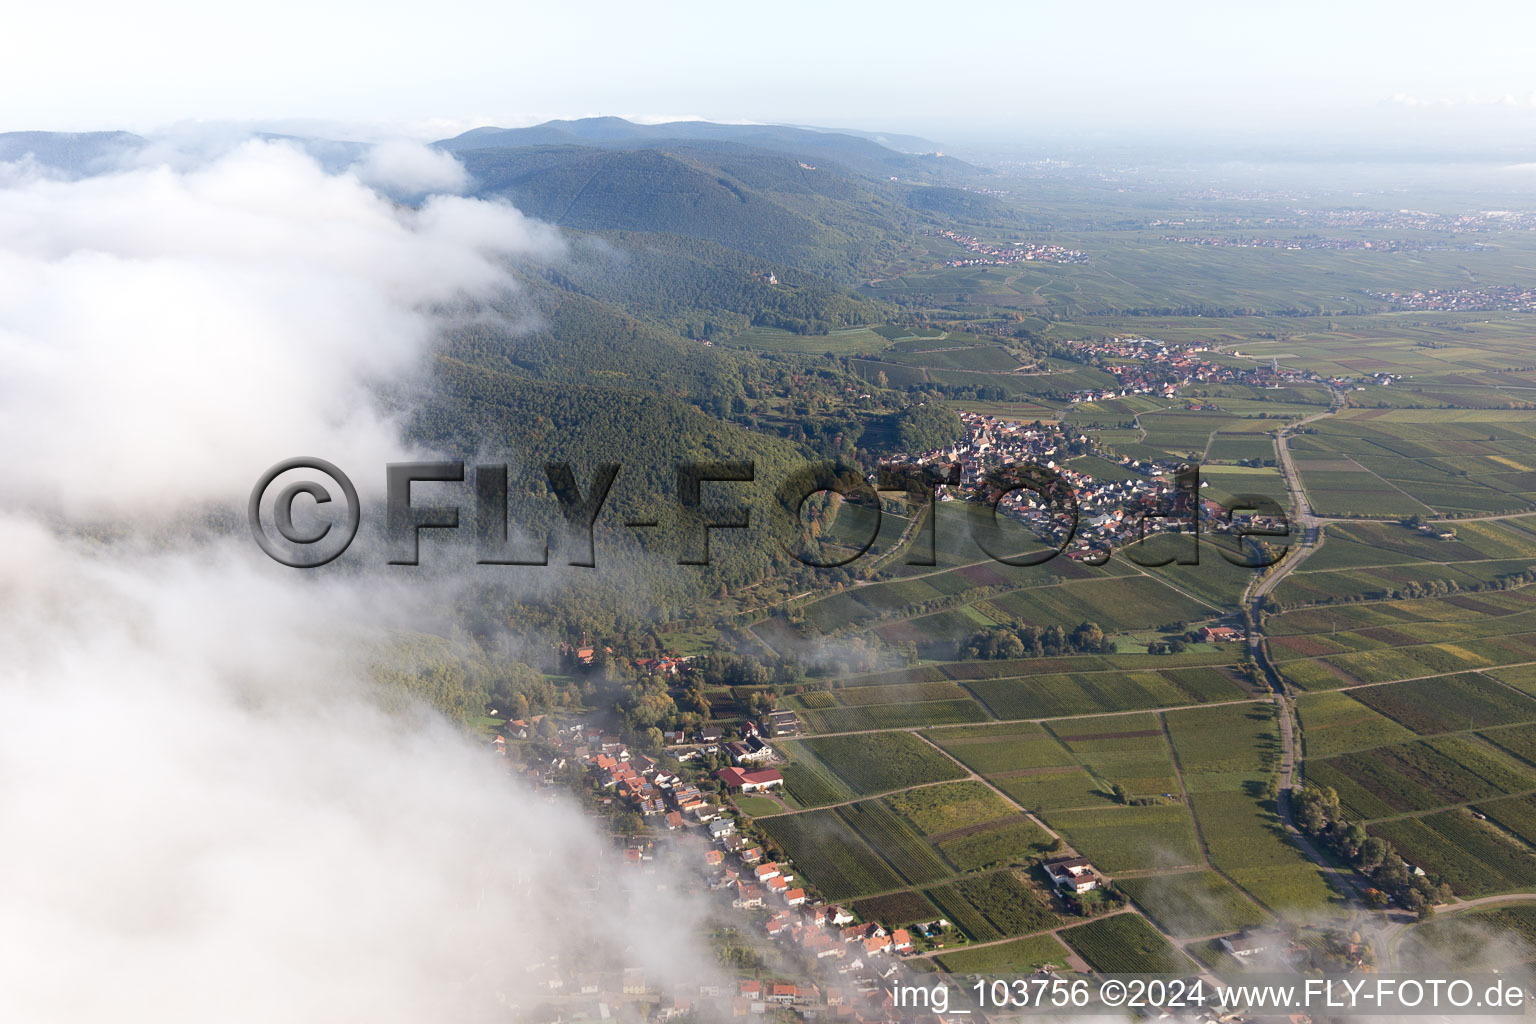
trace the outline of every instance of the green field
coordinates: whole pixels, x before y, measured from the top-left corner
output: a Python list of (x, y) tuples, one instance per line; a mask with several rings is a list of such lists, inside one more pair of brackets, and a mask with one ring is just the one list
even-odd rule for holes
[(1187, 973), (1193, 969), (1192, 962), (1137, 914), (1123, 913), (1068, 929), (1060, 933), (1063, 940), (1097, 971), (1113, 974), (1162, 974)]
[(984, 875), (972, 875), (927, 891), (925, 895), (954, 923), (975, 941), (988, 941), (1045, 930), (1056, 926), (1059, 920), (1009, 871), (1003, 870)]
[(1467, 810), (1458, 809), (1420, 818), (1403, 818), (1371, 825), (1368, 831), (1392, 843), (1404, 860), (1445, 881), (1462, 898), (1475, 898), (1501, 892), (1530, 891), (1536, 884), (1536, 855), (1528, 846), (1513, 839), (1488, 822), (1479, 821)]
[(868, 795), (901, 789), (921, 784), (963, 777), (965, 771), (939, 751), (910, 733), (900, 732), (886, 732), (801, 740), (801, 745), (828, 767), (858, 794)]
[(1065, 835), (1074, 847), (1102, 870), (1111, 874), (1140, 869), (1200, 865), (1200, 856), (1188, 809), (1181, 804), (1158, 806), (1052, 811), (1046, 812), (1046, 822)]
[(885, 860), (908, 882), (920, 884), (936, 881), (952, 873), (929, 844), (886, 805), (877, 801), (866, 801), (837, 808), (837, 813)]
[(945, 970), (955, 974), (978, 973), (993, 973), (1026, 975), (1049, 963), (1063, 970), (1067, 965), (1067, 950), (1054, 936), (1044, 934), (975, 949), (960, 949), (944, 953), (936, 959)]
[(826, 899), (837, 900), (899, 888), (902, 881), (889, 866), (863, 842), (837, 813), (823, 810), (763, 819), (760, 823), (768, 835)]
[(983, 783), (973, 780), (952, 783), (911, 790), (886, 798), (886, 803), (910, 822), (922, 834), (931, 837), (1017, 817), (1017, 810)]
[(1178, 936), (1202, 936), (1234, 931), (1264, 923), (1270, 917), (1241, 892), (1213, 871), (1198, 871), (1119, 880), (1116, 885), (1132, 898), (1141, 909), (1165, 931)]
[(1301, 695), (1296, 701), (1306, 756), (1320, 758), (1335, 754), (1398, 742), (1413, 738), (1409, 730), (1359, 702), (1352, 695), (1338, 692), (1322, 692)]
[(909, 924), (937, 920), (939, 913), (932, 903), (916, 891), (904, 891), (852, 902), (853, 910), (865, 922), (878, 922), (887, 927), (896, 927)]

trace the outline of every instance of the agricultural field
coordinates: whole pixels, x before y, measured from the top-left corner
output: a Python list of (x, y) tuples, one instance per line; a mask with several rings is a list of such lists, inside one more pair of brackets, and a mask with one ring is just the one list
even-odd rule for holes
[(1050, 723), (1049, 728), (1092, 774), (1111, 783), (1121, 785), (1132, 796), (1171, 795), (1179, 789), (1179, 783), (1161, 718), (1155, 715), (1146, 714), (1060, 720)]
[(1273, 705), (1267, 702), (1171, 711), (1163, 715), (1179, 762), (1184, 772), (1234, 772), (1263, 773), (1271, 771), (1279, 761), (1279, 740)]
[(1269, 915), (1230, 883), (1211, 870), (1120, 879), (1115, 885), (1134, 900), (1141, 909), (1166, 932), (1178, 936), (1202, 936), (1234, 931), (1269, 921)]
[(1230, 675), (1215, 668), (1187, 668), (1162, 671), (1112, 672), (1102, 671), (1031, 675), (1018, 678), (1004, 678), (967, 681), (966, 687), (999, 719), (1037, 719), (1203, 703), (1211, 701), (1242, 699), (1246, 694)]
[(877, 801), (865, 801), (837, 808), (837, 813), (885, 860), (907, 881), (914, 884), (930, 883), (946, 877), (952, 873), (931, 846), (886, 805)]
[(919, 892), (904, 891), (852, 902), (854, 911), (863, 921), (876, 921), (889, 928), (936, 920), (940, 915), (931, 902)]
[(938, 730), (930, 735), (933, 741), (974, 771), (987, 776), (1044, 767), (1074, 767), (1077, 759), (1038, 723), (1018, 723)]
[(941, 725), (985, 721), (991, 718), (979, 703), (967, 697), (960, 700), (946, 700), (906, 703), (895, 702), (799, 711), (798, 717), (808, 732), (818, 734), (887, 729), (898, 729), (929, 725)]
[(1351, 692), (1362, 703), (1396, 720), (1418, 733), (1429, 734), (1500, 724), (1515, 724), (1536, 721), (1536, 699), (1517, 692), (1478, 672), (1436, 678), (1401, 682), (1383, 686), (1364, 687)]
[(956, 926), (970, 941), (989, 942), (1005, 937), (987, 919), (983, 914), (966, 900), (954, 883), (926, 890), (924, 894), (940, 911), (942, 916)]
[(941, 752), (908, 732), (885, 732), (800, 740), (800, 745), (824, 764), (859, 795), (871, 795), (928, 783), (960, 778), (966, 772)]
[(956, 891), (972, 906), (981, 912), (994, 927), (1004, 936), (1027, 934), (1056, 926), (1059, 922), (1054, 914), (1009, 870), (1000, 870), (989, 874), (968, 876), (953, 883)]
[(780, 767), (785, 780), (784, 789), (800, 807), (814, 807), (843, 802), (853, 798), (855, 794), (825, 765), (798, 740), (782, 739), (774, 741), (777, 747), (791, 762)]
[(887, 348), (892, 342), (867, 327), (860, 327), (835, 330), (823, 335), (802, 335), (770, 327), (751, 327), (724, 342), (728, 346), (768, 352), (784, 352), (845, 355), (873, 355)]
[(1442, 916), (1415, 927), (1404, 944), (1404, 954), (1418, 969), (1426, 971), (1447, 967), (1464, 970), (1506, 967), (1536, 959), (1536, 906), (1527, 902), (1482, 907), (1468, 912)]
[(1136, 807), (1106, 807), (1101, 809), (1046, 811), (1046, 823), (1067, 837), (1072, 846), (1108, 874), (1144, 869), (1202, 865), (1189, 810), (1182, 803)]
[(1050, 850), (1053, 840), (1040, 826), (1029, 820), (1021, 818), (1013, 821), (938, 835), (931, 839), (951, 864), (961, 871), (981, 870), (997, 866), (1023, 863), (1041, 858)]
[(997, 774), (989, 777), (1002, 791), (1029, 811), (1036, 812), (1066, 808), (1103, 807), (1112, 802), (1108, 785), (1079, 766), (1063, 770), (1028, 770), (1018, 773)]
[(1054, 928), (1059, 922), (1055, 915), (1024, 885), (1010, 871), (1003, 870), (984, 875), (972, 875), (927, 891), (926, 896), (937, 905), (947, 919), (956, 924), (975, 941), (989, 941)]
[(1341, 777), (1347, 783), (1338, 792), (1347, 816), (1357, 820), (1369, 820), (1493, 798), (1502, 795), (1536, 789), (1536, 770), (1515, 760), (1474, 737), (1457, 735), (1439, 737), (1386, 746), (1327, 759), (1307, 768), (1310, 779), (1320, 785), (1331, 785)]
[(1097, 971), (1112, 974), (1161, 974), (1190, 973), (1194, 965), (1179, 949), (1171, 944), (1140, 916), (1133, 913), (1121, 913), (1065, 930), (1060, 933), (1063, 940)]
[(1305, 754), (1309, 758), (1320, 758), (1412, 739), (1414, 734), (1405, 727), (1363, 704), (1349, 693), (1325, 692), (1302, 694), (1296, 701)]
[(1210, 863), (1272, 913), (1313, 915), (1336, 899), (1320, 872), (1287, 837), (1266, 791), (1279, 760), (1278, 726), (1272, 704), (1258, 703), (1170, 712), (1164, 714), (1193, 812)]
[(1479, 732), (1479, 736), (1527, 763), (1536, 764), (1536, 724), (1521, 725), (1487, 729)]
[(899, 888), (902, 883), (893, 870), (867, 846), (835, 811), (822, 810), (761, 819), (760, 825), (814, 887), (828, 900), (844, 900), (864, 894), (872, 894)]
[(1475, 898), (1502, 892), (1529, 891), (1536, 887), (1536, 855), (1528, 846), (1513, 839), (1490, 823), (1476, 819), (1471, 812), (1460, 808), (1418, 818), (1401, 818), (1369, 825), (1367, 831), (1392, 843), (1404, 860), (1445, 881), (1462, 898)]
[(1028, 975), (1047, 963), (1063, 970), (1067, 965), (1068, 950), (1051, 934), (1043, 934), (975, 949), (959, 949), (945, 952), (937, 958), (944, 970), (956, 974), (973, 974), (994, 973), (1018, 975)]
[(1197, 622), (1220, 614), (1217, 610), (1200, 603), (1148, 576), (1139, 574), (1102, 580), (1085, 580), (1059, 585), (1018, 590), (986, 602), (986, 607), (1000, 610), (1006, 617), (1032, 623), (1055, 623), (1071, 627), (1082, 621), (1096, 622), (1107, 632), (1123, 632), (1177, 623)]
[(1536, 799), (1531, 796), (1522, 796), (1494, 800), (1476, 805), (1473, 810), (1484, 815), (1492, 822), (1529, 845), (1536, 847)]
[(1315, 432), (1290, 439), (1293, 453), (1312, 502), (1320, 513), (1335, 515), (1485, 514), (1529, 511), (1536, 507), (1536, 476), (1517, 459), (1536, 447), (1536, 429), (1527, 413), (1510, 410), (1403, 409), (1349, 410), (1315, 424)]
[(932, 837), (1018, 817), (1017, 810), (983, 783), (972, 779), (953, 783), (920, 788), (892, 795), (884, 800), (890, 807), (905, 818), (921, 834)]

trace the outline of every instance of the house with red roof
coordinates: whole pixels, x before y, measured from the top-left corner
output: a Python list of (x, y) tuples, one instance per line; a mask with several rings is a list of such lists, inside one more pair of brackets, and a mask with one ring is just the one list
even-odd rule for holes
[(727, 788), (745, 793), (766, 790), (783, 784), (783, 775), (775, 768), (746, 770), (735, 766), (718, 771), (717, 777)]

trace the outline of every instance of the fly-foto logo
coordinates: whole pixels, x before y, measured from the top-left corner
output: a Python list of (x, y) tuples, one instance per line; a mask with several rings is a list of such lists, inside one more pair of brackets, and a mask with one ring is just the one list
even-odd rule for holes
[[(908, 565), (937, 566), (942, 517), (936, 514), (941, 500), (960, 500), (969, 537), (986, 556), (1010, 566), (1038, 565), (1067, 553), (1089, 564), (1103, 565), (1117, 548), (1141, 567), (1198, 564), (1202, 533), (1223, 533), (1236, 543), (1216, 546), (1222, 558), (1235, 565), (1259, 569), (1280, 560), (1290, 531), (1284, 512), (1266, 495), (1239, 495), (1221, 505), (1201, 497), (1198, 466), (1183, 466), (1169, 480), (1122, 510), (1097, 509), (1086, 521), (1073, 485), (1057, 469), (1030, 463), (1001, 466), (964, 485), (957, 466), (882, 464), (873, 472), (835, 462), (806, 463), (785, 476), (758, 514), (730, 488), (759, 482), (754, 462), (720, 461), (677, 464), (672, 524), (677, 565), (708, 565), (713, 531), (750, 530), (767, 518), (777, 542), (802, 563), (818, 568), (842, 567), (868, 554), (882, 533), (882, 497), (902, 493), (922, 511), (906, 559)], [(512, 528), (507, 463), (395, 462), (385, 466), (384, 538), (390, 565), (420, 565), (423, 534), (472, 527), (476, 564), (490, 566), (549, 566), (551, 538), (532, 541)], [(248, 499), (248, 520), (258, 546), (273, 559), (292, 568), (313, 568), (333, 562), (353, 544), (363, 519), (358, 491), (345, 472), (322, 458), (300, 457), (279, 462), (260, 476)], [(572, 566), (596, 567), (596, 526), (623, 467), (600, 463), (582, 484), (572, 464), (546, 463), (543, 478), (564, 519), (565, 563)], [(836, 544), (814, 543), (802, 518), (807, 501), (825, 495), (860, 511)], [(415, 485), (458, 485), (455, 503), (419, 500)], [(1150, 540), (1167, 534), (1185, 540), (1177, 551), (1153, 550)], [(628, 518), (621, 525), (637, 532), (661, 528), (661, 520)], [(1021, 529), (1034, 539), (1022, 543)]]

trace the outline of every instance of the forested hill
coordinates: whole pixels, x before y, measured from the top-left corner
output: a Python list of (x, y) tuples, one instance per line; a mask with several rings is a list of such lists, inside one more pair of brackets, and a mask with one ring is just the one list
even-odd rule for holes
[[(636, 124), (615, 116), (573, 120), (557, 120), (530, 127), (514, 129), (480, 128), (435, 144), (452, 152), (501, 148), (574, 145), (611, 148), (666, 148), (681, 144), (731, 144), (765, 152), (788, 154), (808, 162), (833, 162), (865, 176), (933, 181), (958, 179), (974, 172), (974, 168), (962, 161), (933, 152), (917, 154), (888, 147), (865, 135), (774, 125), (728, 124), (700, 121), (684, 121), (650, 125)], [(926, 140), (898, 137), (904, 148), (924, 145)]]
[(556, 127), (474, 132), (445, 143), (474, 176), (477, 195), (504, 197), (525, 212), (570, 230), (671, 234), (697, 239), (850, 285), (879, 271), (921, 230), (974, 224), (1017, 225), (1018, 213), (983, 192), (955, 186), (978, 178), (980, 172), (956, 161), (942, 175), (923, 172), (921, 158), (896, 152), (864, 139), (793, 129), (693, 125), (694, 136), (670, 137), (633, 124), (638, 136), (616, 131), (582, 134), (589, 122), (565, 122)]
[[(790, 534), (766, 515), (774, 490), (807, 455), (800, 446), (720, 420), (673, 396), (617, 390), (588, 384), (540, 381), (444, 355), (437, 360), (433, 393), (416, 409), (411, 424), (412, 439), (436, 451), (465, 458), (508, 459), (513, 465), (514, 518), (524, 527), (550, 527), (559, 514), (542, 473), (545, 462), (569, 462), (584, 492), (599, 463), (615, 463), (622, 467), (604, 508), (598, 532), (603, 558), (598, 576), (617, 612), (622, 602), (630, 614), (645, 614), (642, 605), (655, 603), (682, 612), (723, 586), (740, 587), (777, 572), (805, 576), (807, 571), (785, 553)], [(710, 543), (710, 566), (677, 566), (677, 466), (689, 462), (746, 461), (756, 466), (756, 481), (725, 485), (710, 504), (744, 505), (754, 509), (751, 530), (716, 531)], [(651, 547), (643, 551), (623, 521), (654, 520), (660, 525), (644, 538)]]

